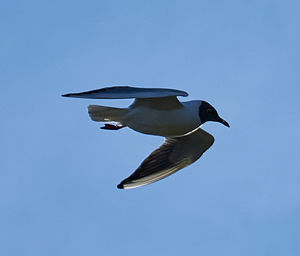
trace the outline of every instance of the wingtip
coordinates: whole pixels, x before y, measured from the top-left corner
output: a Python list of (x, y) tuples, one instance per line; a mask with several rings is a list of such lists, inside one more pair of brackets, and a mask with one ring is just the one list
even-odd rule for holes
[(78, 97), (82, 95), (84, 93), (69, 93), (61, 95), (63, 97)]
[(124, 189), (124, 187), (123, 183), (121, 183), (117, 185), (117, 188), (120, 189)]

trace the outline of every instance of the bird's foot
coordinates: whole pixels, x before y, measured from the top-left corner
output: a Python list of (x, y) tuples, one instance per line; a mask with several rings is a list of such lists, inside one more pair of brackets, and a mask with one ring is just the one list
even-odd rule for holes
[(100, 127), (101, 129), (110, 130), (118, 130), (126, 126), (118, 125), (110, 124), (106, 124), (102, 127)]

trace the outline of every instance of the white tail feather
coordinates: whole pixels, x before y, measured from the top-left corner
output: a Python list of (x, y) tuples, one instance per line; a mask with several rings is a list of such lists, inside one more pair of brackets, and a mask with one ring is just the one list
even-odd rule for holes
[(102, 122), (112, 121), (121, 123), (124, 121), (124, 117), (125, 117), (129, 110), (126, 108), (120, 108), (110, 107), (95, 105), (89, 105), (88, 108), (88, 112), (90, 116), (93, 121)]

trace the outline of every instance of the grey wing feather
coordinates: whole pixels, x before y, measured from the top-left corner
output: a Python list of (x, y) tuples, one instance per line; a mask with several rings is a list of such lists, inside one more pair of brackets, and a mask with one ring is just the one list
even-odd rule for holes
[(78, 93), (72, 93), (61, 95), (64, 97), (86, 98), (97, 99), (116, 99), (137, 98), (157, 98), (173, 96), (188, 96), (188, 93), (183, 91), (174, 89), (158, 88), (141, 88), (125, 86), (115, 86), (113, 87), (108, 87), (100, 89), (94, 90)]
[(132, 109), (141, 106), (150, 108), (154, 109), (163, 110), (168, 110), (181, 108), (183, 107), (182, 103), (178, 100), (176, 96), (168, 96), (170, 97), (152, 98), (142, 98), (144, 99), (139, 98), (135, 99), (135, 100), (131, 106), (130, 104), (130, 108)]
[(195, 162), (214, 142), (214, 137), (200, 128), (198, 130), (188, 135), (180, 137), (170, 138), (166, 138), (165, 142), (157, 149), (148, 156), (142, 163), (134, 173), (124, 180), (118, 185), (118, 188), (126, 189), (140, 187), (157, 181), (162, 179)]

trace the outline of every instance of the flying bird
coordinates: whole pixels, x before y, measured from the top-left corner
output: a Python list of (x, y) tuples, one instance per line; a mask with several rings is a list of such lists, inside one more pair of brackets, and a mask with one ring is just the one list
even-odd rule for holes
[(128, 108), (118, 108), (105, 106), (93, 105), (88, 105), (88, 112), (92, 120), (98, 122), (106, 122), (101, 129), (112, 130), (116, 130), (127, 127), (141, 133), (161, 136), (165, 137), (165, 141), (159, 148), (152, 152), (130, 176), (122, 181), (117, 187), (120, 189), (128, 189), (143, 186), (157, 181), (162, 179), (195, 162), (214, 142), (214, 137), (199, 127), (207, 121), (215, 121), (229, 127), (228, 123), (220, 117), (214, 107), (207, 102), (202, 100), (195, 100), (184, 102), (180, 102), (176, 96), (181, 96), (185, 97), (189, 94), (180, 90), (161, 88), (141, 88), (125, 86), (110, 87), (78, 93), (72, 93), (61, 95), (65, 97), (100, 99), (129, 99), (133, 97), (134, 101)]

